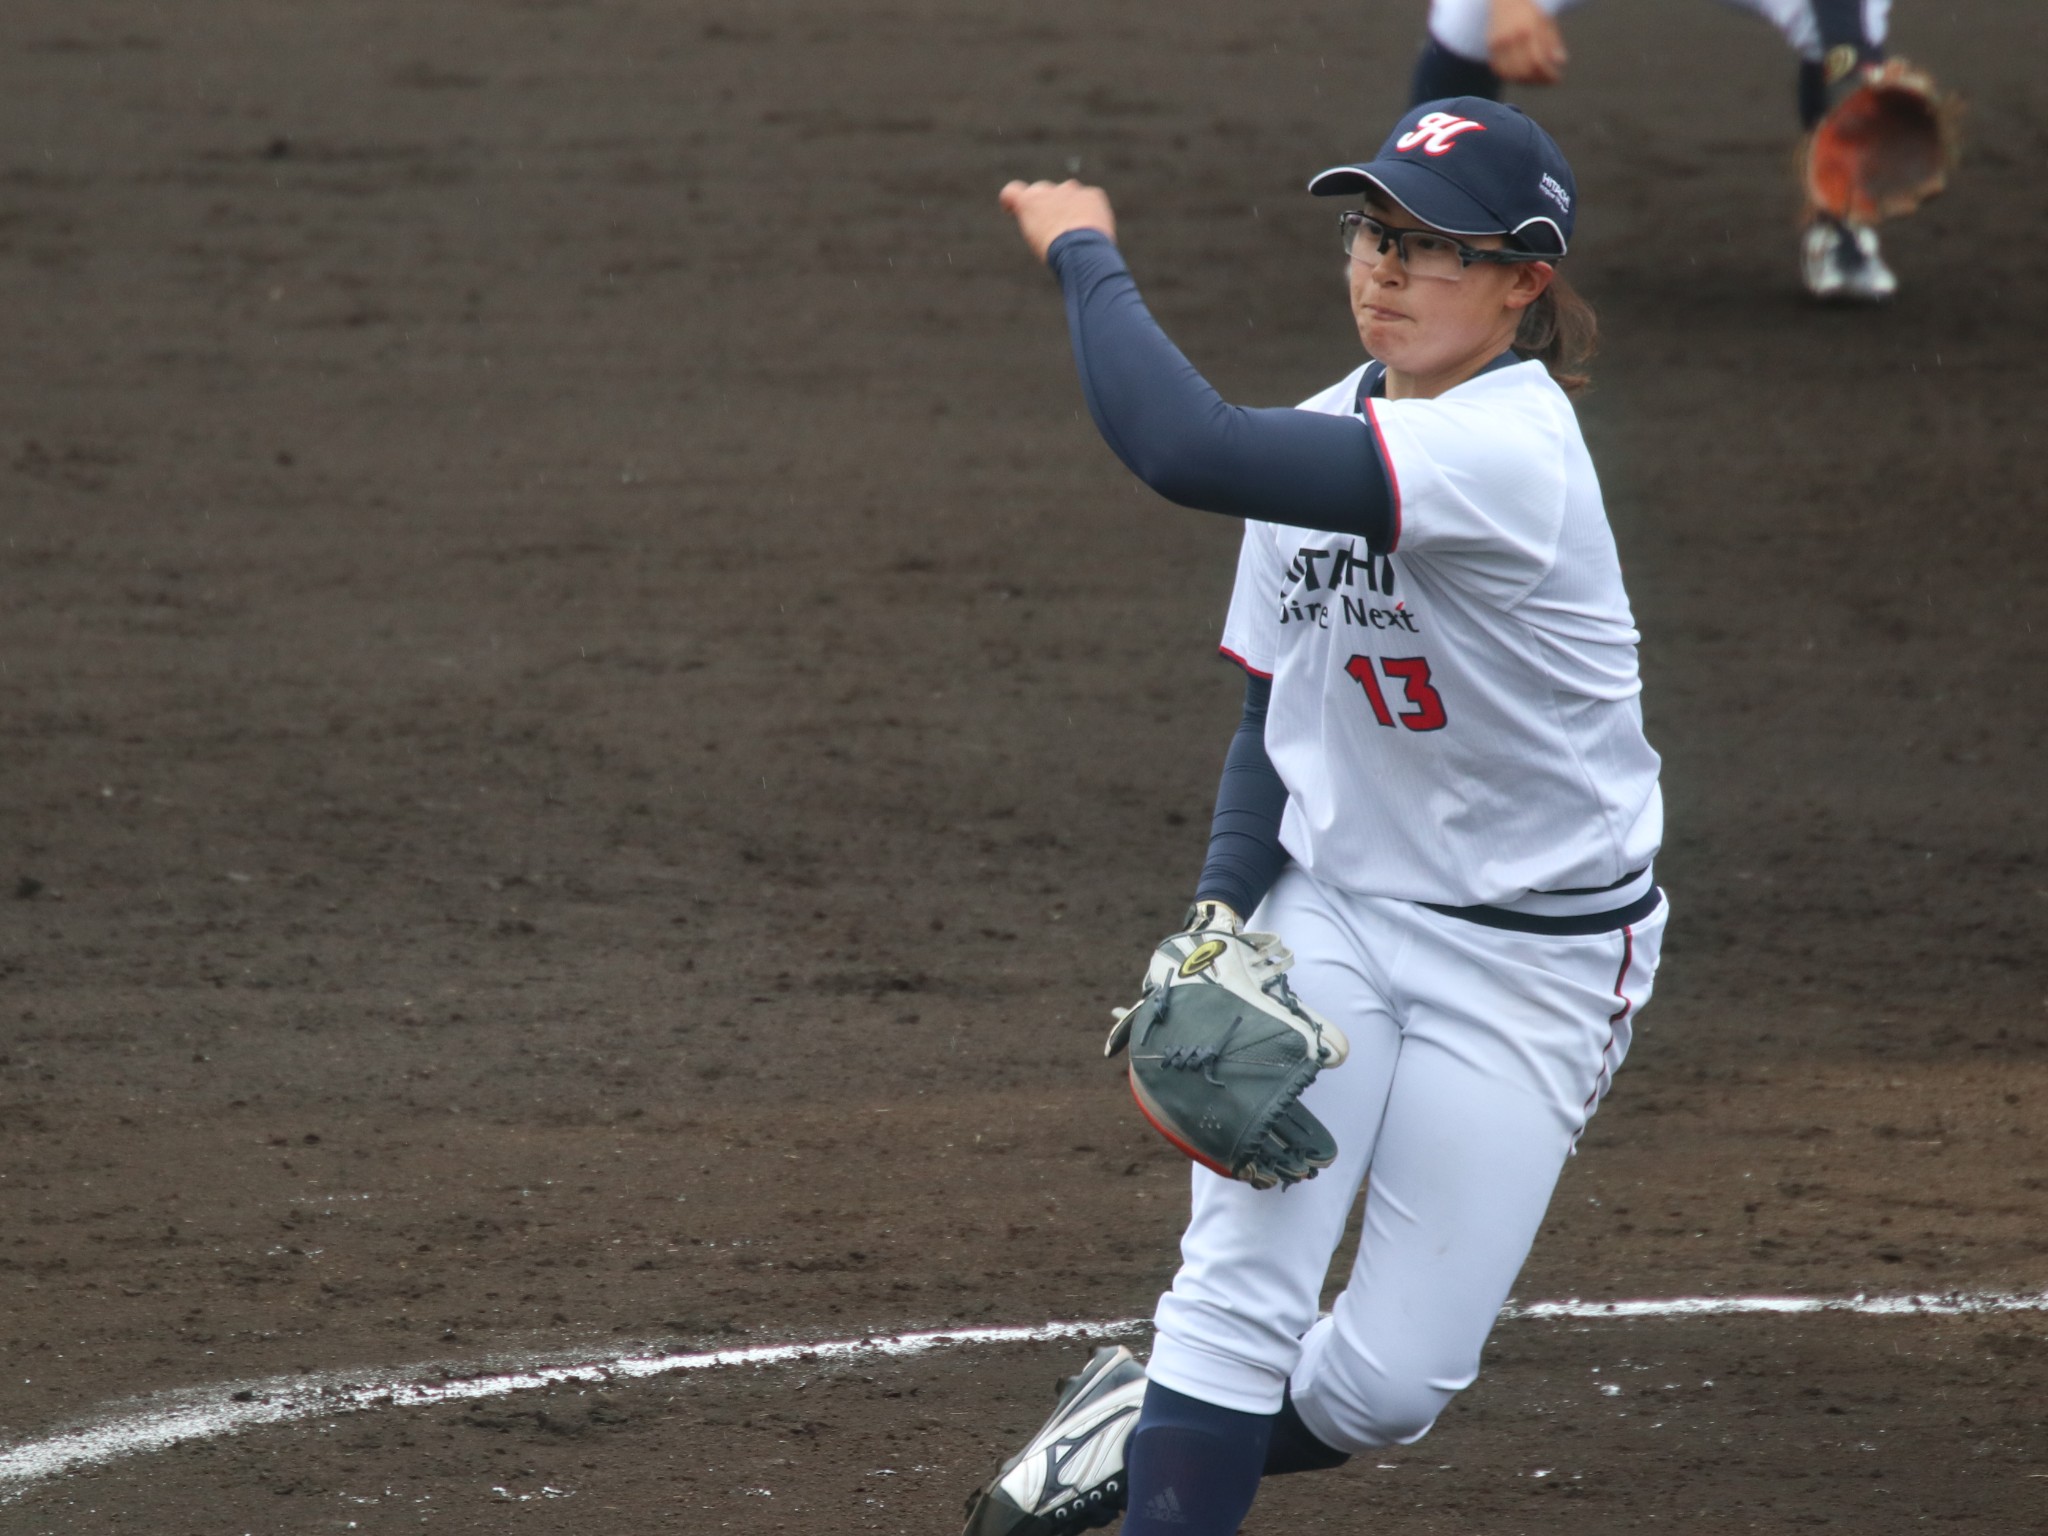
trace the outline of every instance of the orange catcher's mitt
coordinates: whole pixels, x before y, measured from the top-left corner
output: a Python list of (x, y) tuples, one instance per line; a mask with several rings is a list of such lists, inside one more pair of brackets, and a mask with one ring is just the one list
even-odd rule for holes
[(1843, 83), (1841, 97), (1808, 137), (1802, 158), (1802, 181), (1811, 208), (1840, 222), (1867, 225), (1910, 212), (1943, 189), (1958, 148), (1958, 108), (1953, 98), (1943, 95), (1929, 74), (1897, 58), (1865, 68)]

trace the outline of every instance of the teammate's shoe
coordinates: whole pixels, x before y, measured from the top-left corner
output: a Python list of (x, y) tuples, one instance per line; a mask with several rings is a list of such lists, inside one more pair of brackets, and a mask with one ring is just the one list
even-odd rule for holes
[(1897, 279), (1882, 258), (1876, 232), (1869, 227), (1844, 225), (1821, 217), (1808, 226), (1802, 241), (1802, 270), (1806, 291), (1822, 300), (1879, 303), (1891, 299), (1897, 291)]
[(994, 1478), (968, 1498), (965, 1536), (1067, 1536), (1107, 1524), (1124, 1510), (1127, 1496), (1125, 1449), (1140, 1412), (1147, 1383), (1144, 1368), (1124, 1346), (1098, 1348), (1082, 1372), (1062, 1382), (1057, 1408), (1022, 1451), (1005, 1462)]

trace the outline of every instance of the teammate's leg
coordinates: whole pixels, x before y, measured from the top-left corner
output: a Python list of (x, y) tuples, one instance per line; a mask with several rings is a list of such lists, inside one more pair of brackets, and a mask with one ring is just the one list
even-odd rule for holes
[[(1832, 106), (1832, 94), (1862, 66), (1883, 60), (1891, 0), (1723, 0), (1764, 17), (1778, 29), (1799, 57), (1795, 100), (1802, 127), (1810, 132)], [(1807, 287), (1816, 297), (1880, 301), (1896, 293), (1896, 279), (1883, 260), (1875, 231), (1816, 217), (1802, 235), (1802, 274)]]
[(1802, 126), (1810, 128), (1826, 113), (1828, 86), (1858, 66), (1882, 61), (1892, 0), (1722, 0), (1727, 4), (1755, 13), (1777, 28), (1800, 59), (1796, 99)]
[(1663, 924), (1662, 908), (1630, 932), (1561, 940), (1505, 933), (1426, 913), (1396, 921), (1431, 925), (1391, 981), (1405, 1036), (1374, 1155), (1358, 1257), (1348, 1287), (1308, 1336), (1291, 1386), (1301, 1419), (1316, 1438), (1338, 1451), (1411, 1442), (1426, 1433), (1451, 1397), (1475, 1378), (1482, 1346), (1536, 1236), (1569, 1149), (1626, 1050), (1634, 1011), (1647, 998)]
[[(1795, 6), (1778, 24), (1801, 57), (1796, 99), (1802, 127), (1811, 129), (1828, 111), (1828, 88), (1857, 68), (1883, 61), (1891, 0), (1807, 0), (1802, 17)], [(1780, 12), (1787, 10), (1786, 0), (1780, 0)]]

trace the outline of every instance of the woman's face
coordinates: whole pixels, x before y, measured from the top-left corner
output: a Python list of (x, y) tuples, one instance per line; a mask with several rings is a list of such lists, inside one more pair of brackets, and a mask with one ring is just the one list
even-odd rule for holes
[[(1506, 265), (1478, 263), (1467, 266), (1458, 280), (1411, 276), (1391, 242), (1384, 254), (1375, 254), (1362, 236), (1348, 265), (1351, 308), (1365, 349), (1411, 386), (1400, 393), (1430, 396), (1468, 377), (1506, 347), (1513, 338), (1522, 311), (1547, 287), (1553, 269), (1541, 263)], [(1367, 199), (1367, 211), (1390, 229), (1426, 229), (1406, 209), (1376, 197)], [(1475, 248), (1499, 248), (1507, 242), (1500, 235), (1455, 237)]]

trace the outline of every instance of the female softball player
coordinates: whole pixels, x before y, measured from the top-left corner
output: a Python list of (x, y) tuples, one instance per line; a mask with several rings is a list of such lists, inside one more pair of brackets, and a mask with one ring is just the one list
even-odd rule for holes
[[(1556, 276), (1574, 224), (1575, 180), (1554, 142), (1515, 107), (1460, 97), (1410, 111), (1370, 162), (1323, 171), (1309, 190), (1355, 201), (1340, 217), (1352, 314), (1370, 361), (1294, 410), (1225, 405), (1151, 319), (1117, 250), (1110, 201), (1079, 182), (1007, 185), (1001, 202), (1062, 283), (1082, 384), (1098, 428), (1125, 464), (1170, 500), (1246, 519), (1222, 650), (1247, 676), (1243, 718), (1229, 747), (1191, 930), (1270, 929), (1295, 951), (1294, 992), (1349, 1038), (1349, 1058), (1316, 1076), (1300, 1100), (1336, 1136), (1337, 1159), (1308, 1181), (1261, 1190), (1196, 1166), (1180, 1271), (1158, 1306), (1150, 1364), (1100, 1349), (1039, 1434), (969, 1501), (972, 1536), (1048, 1536), (1104, 1524), (1128, 1503), (1126, 1532), (1219, 1536), (1236, 1531), (1264, 1474), (1335, 1466), (1356, 1450), (1416, 1441), (1475, 1374), (1482, 1345), (1532, 1244), (1562, 1165), (1622, 1059), (1657, 963), (1666, 909), (1650, 868), (1661, 836), (1658, 760), (1640, 728), (1637, 639), (1597, 481), (1568, 397), (1592, 340), (1592, 315)], [(1320, 1288), (1362, 1183), (1364, 1232), (1348, 1285), (1319, 1319)]]

